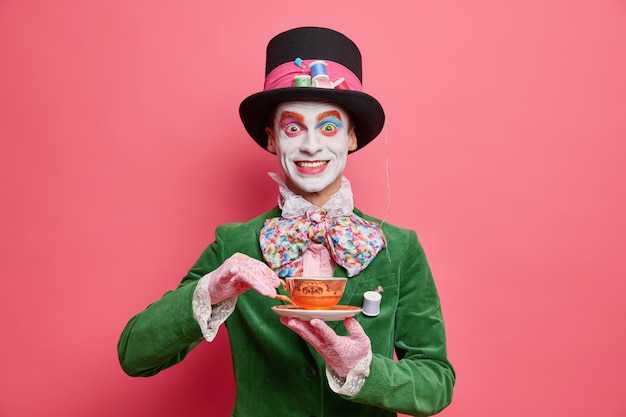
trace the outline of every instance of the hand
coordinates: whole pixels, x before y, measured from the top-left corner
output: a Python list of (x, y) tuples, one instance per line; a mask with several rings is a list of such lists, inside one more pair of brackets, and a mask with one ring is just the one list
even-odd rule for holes
[(340, 376), (345, 378), (350, 371), (354, 368), (359, 361), (367, 356), (370, 350), (370, 340), (356, 319), (352, 318), (346, 318), (343, 323), (351, 336), (339, 336), (323, 321), (319, 319), (313, 319), (308, 322), (293, 318), (281, 317), (280, 322), (291, 329), (312, 345), (325, 360), (327, 365), (333, 369)]
[(216, 304), (219, 302), (243, 293), (252, 288), (260, 294), (273, 298), (276, 296), (276, 288), (281, 284), (279, 279), (275, 273), (264, 263), (241, 253), (236, 253), (225, 261), (222, 265), (212, 272), (209, 284), (209, 292), (212, 304)]

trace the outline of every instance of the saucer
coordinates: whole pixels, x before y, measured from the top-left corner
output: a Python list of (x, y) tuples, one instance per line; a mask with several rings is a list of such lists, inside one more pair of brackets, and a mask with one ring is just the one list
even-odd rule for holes
[(348, 305), (337, 305), (330, 309), (326, 310), (321, 310), (303, 309), (295, 305), (277, 305), (271, 307), (273, 311), (282, 316), (301, 319), (300, 320), (308, 321), (315, 317), (327, 321), (333, 321), (342, 320), (349, 317), (352, 317), (362, 312), (362, 308)]

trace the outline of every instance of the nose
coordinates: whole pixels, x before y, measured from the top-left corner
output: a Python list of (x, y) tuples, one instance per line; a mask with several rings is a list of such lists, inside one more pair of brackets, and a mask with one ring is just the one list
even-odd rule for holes
[(320, 140), (315, 133), (315, 131), (311, 132), (312, 131), (307, 131), (303, 140), (300, 147), (300, 151), (310, 154), (314, 154), (322, 150), (323, 148), (322, 144)]

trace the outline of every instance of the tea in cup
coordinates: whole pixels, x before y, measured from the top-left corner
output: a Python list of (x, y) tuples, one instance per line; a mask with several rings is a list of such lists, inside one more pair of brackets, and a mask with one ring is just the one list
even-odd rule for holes
[(348, 278), (334, 277), (289, 277), (281, 281), (285, 290), (289, 292), (290, 297), (279, 295), (276, 297), (305, 309), (327, 310), (332, 308), (337, 305), (343, 295)]

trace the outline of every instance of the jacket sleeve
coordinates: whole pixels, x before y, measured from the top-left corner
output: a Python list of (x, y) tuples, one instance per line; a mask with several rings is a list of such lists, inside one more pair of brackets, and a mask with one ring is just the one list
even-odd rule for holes
[(213, 243), (204, 252), (176, 289), (168, 292), (161, 298), (133, 317), (124, 328), (118, 343), (118, 358), (124, 372), (131, 376), (151, 376), (183, 360), (186, 355), (199, 343), (203, 340), (202, 332), (194, 316), (192, 305), (193, 293), (200, 278), (217, 267), (221, 262), (219, 257), (217, 244)]
[(439, 297), (423, 250), (414, 231), (407, 231), (409, 235), (405, 253), (400, 253), (396, 247), (395, 256), (399, 259), (398, 275), (399, 289), (393, 336), (397, 360), (375, 353), (372, 360), (369, 377), (360, 392), (349, 400), (377, 406), (388, 410), (416, 416), (423, 416), (435, 414), (451, 403), (453, 387), (455, 382), (455, 372), (447, 357), (445, 330)]

